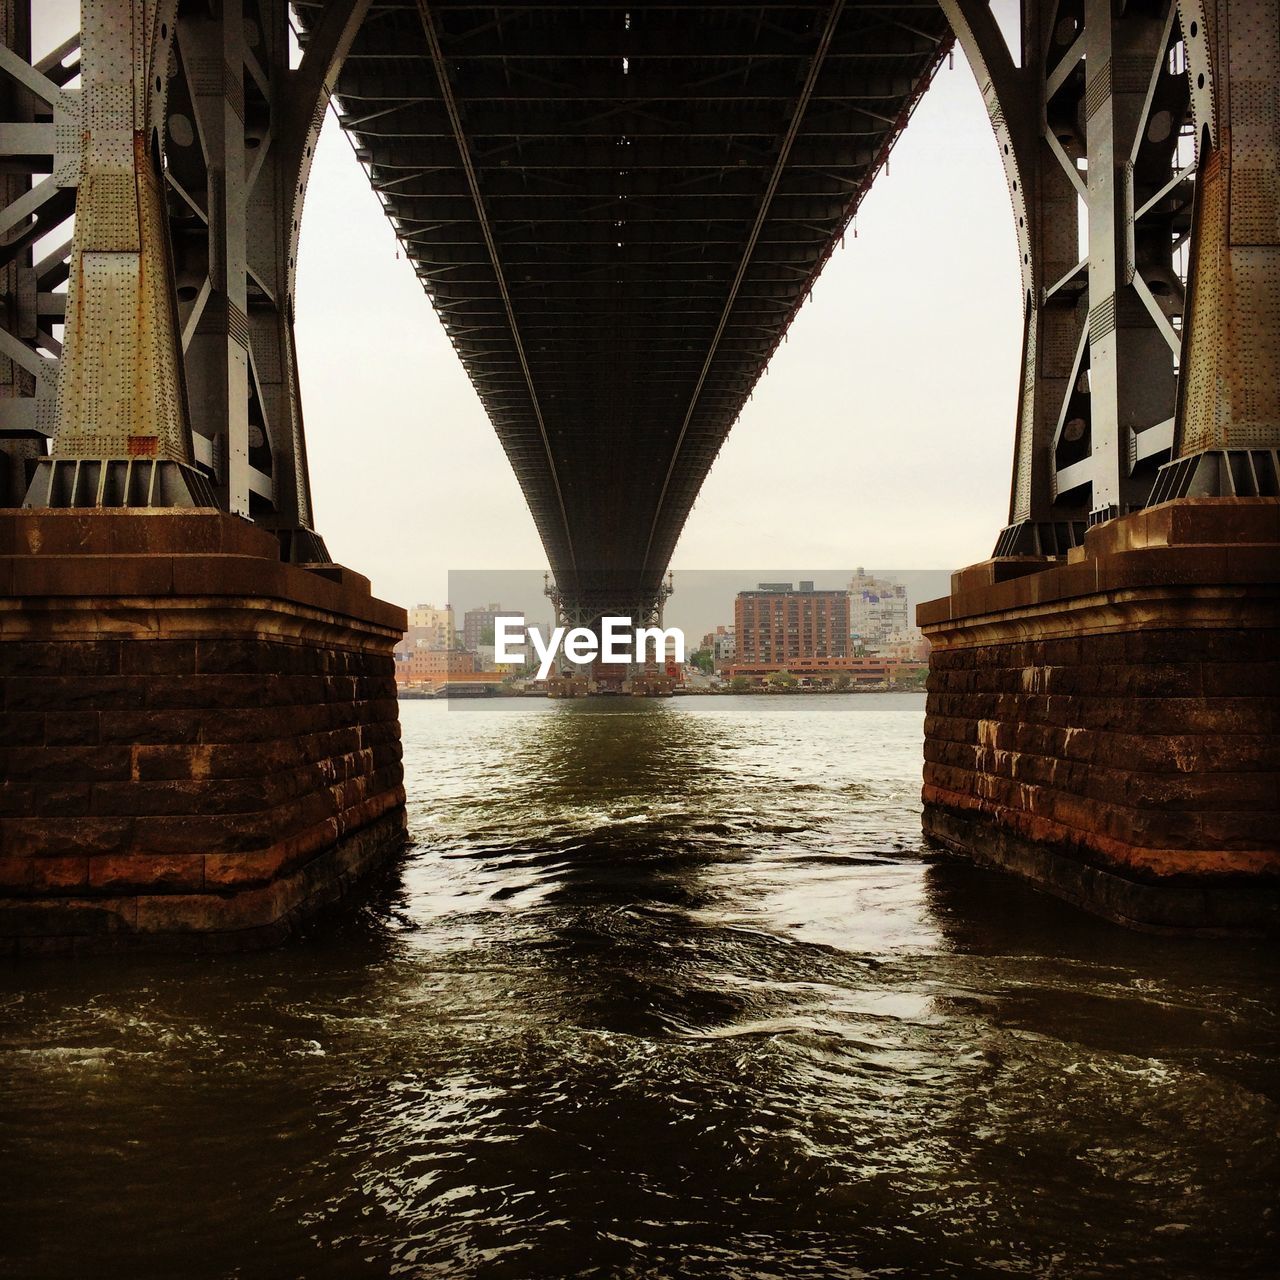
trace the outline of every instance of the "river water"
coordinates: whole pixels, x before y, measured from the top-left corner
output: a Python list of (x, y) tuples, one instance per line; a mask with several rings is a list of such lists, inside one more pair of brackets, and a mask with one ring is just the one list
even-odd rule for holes
[(1264, 946), (1145, 938), (1099, 922), (1007, 878), (925, 850), (919, 835), (920, 696), (869, 695), (402, 705), (414, 849), (361, 894), (282, 951), (237, 957), (29, 962), (0, 968), (0, 1274), (16, 1277), (383, 1277), (1274, 1276), (1279, 1181), (1277, 960)]

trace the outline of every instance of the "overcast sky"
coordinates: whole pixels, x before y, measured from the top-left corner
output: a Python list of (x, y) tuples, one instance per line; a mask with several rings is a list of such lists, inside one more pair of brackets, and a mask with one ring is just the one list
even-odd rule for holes
[[(862, 208), (854, 236), (834, 255), (713, 467), (675, 553), (675, 571), (797, 565), (818, 571), (860, 565), (879, 569), (952, 568), (985, 557), (1006, 517), (1020, 348), (1019, 285), (1009, 199), (987, 116), (970, 71), (957, 51), (954, 69), (943, 67)], [(297, 298), (299, 360), (317, 524), (335, 558), (372, 577), (377, 592), (400, 603), (444, 602), (449, 570), (543, 568), (546, 560), (516, 482), (486, 416), (343, 135), (330, 113), (316, 156), (304, 215)], [(42, 17), (64, 26), (75, 6), (50, 0)]]

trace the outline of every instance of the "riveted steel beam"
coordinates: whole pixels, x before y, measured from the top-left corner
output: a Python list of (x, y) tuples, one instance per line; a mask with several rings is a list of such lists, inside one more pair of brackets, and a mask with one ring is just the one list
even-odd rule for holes
[(80, 94), (43, 89), (31, 76), (18, 78), (53, 110), (56, 138), (59, 112), (77, 112), (78, 151), (73, 167), (61, 164), (55, 151), (52, 183), (77, 189), (51, 454), (39, 460), (25, 500), (28, 506), (207, 505), (213, 496), (195, 468), (185, 394), (162, 185), (159, 140), (177, 0), (90, 0), (81, 6)]
[(1174, 403), (1183, 295), (1179, 250), (1189, 231), (1187, 196), (1194, 172), (1181, 142), (1191, 108), (1173, 1), (1114, 12), (1107, 0), (1023, 0), (1020, 49), (1011, 54), (987, 7), (976, 0), (941, 0), (982, 87), (1005, 167), (1017, 231), (1024, 299), (1024, 343), (1009, 524), (996, 545), (1000, 553), (1062, 553), (1080, 537), (1086, 520), (1099, 521), (1143, 505), (1150, 495)]
[(1280, 4), (1273, 0), (1181, 0), (1178, 11), (1188, 67), (1198, 167), (1188, 289), (1188, 316), (1170, 462), (1161, 472), (1155, 494), (1160, 499), (1184, 496), (1255, 496), (1280, 492), (1277, 458), (1280, 447), (1280, 127)]
[[(417, 6), (374, 1), (335, 86), (341, 119), (510, 456), (562, 587), (595, 564), (656, 580), (716, 451), (875, 175), (947, 46), (948, 34), (935, 4), (845, 4), (816, 76), (810, 81), (812, 54), (831, 6), (813, 1), (789, 5), (476, 5), (440, 0), (430, 5), (440, 57), (430, 47)], [(296, 8), (305, 44), (326, 6), (302, 0)], [(686, 416), (689, 422), (665, 496), (662, 476)], [(763, 218), (759, 214), (785, 140), (788, 150)], [(808, 99), (793, 137), (787, 135), (802, 87)], [(635, 599), (636, 582), (617, 582), (616, 599)], [(734, 284), (749, 237), (755, 246), (739, 284)], [(659, 524), (647, 566), (638, 552), (655, 528)]]
[(0, 0), (0, 506), (17, 506), (23, 501), (37, 459), (45, 456), (54, 431), (58, 363), (62, 345), (52, 337), (58, 304), (49, 292), (67, 278), (61, 260), (71, 252), (69, 243), (53, 263), (35, 262), (33, 246), (67, 220), (74, 206), (74, 187), (78, 179), (79, 107), (74, 93), (64, 91), (63, 58), (74, 64), (79, 34), (52, 57), (33, 64), (31, 54), (30, 11), (28, 0)]

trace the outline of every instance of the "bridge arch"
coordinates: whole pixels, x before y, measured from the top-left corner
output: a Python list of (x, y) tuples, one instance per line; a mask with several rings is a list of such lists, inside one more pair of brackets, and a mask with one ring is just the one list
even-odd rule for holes
[[(24, 55), (24, 0), (4, 0), (8, 112), (31, 121), (10, 133), (10, 155), (46, 156), (49, 178), (30, 191), (8, 182), (9, 315), (0, 341), (16, 394), (7, 405), (9, 484), (37, 457), (31, 503), (212, 502), (275, 529), (293, 560), (324, 560), (311, 509), (293, 333), (294, 277), (303, 200), (317, 134), (334, 91), (358, 95), (373, 72), (343, 73), (350, 54), (395, 56), (366, 34), (378, 0), (319, 0), (301, 6), (304, 54), (291, 66), (286, 0), (226, 0), (217, 14), (192, 0), (93, 0), (85, 5), (88, 57), (74, 63), (71, 44), (34, 67)], [(1271, 408), (1242, 407), (1234, 431), (1210, 424), (1212, 387), (1275, 359), (1236, 333), (1231, 308), (1263, 306), (1267, 272), (1226, 270), (1218, 249), (1175, 269), (1190, 240), (1197, 162), (1216, 184), (1194, 216), (1218, 246), (1228, 205), (1257, 220), (1256, 181), (1230, 184), (1230, 136), (1274, 157), (1249, 105), (1256, 68), (1232, 96), (1215, 77), (1225, 40), (1251, 40), (1274, 77), (1273, 0), (1237, 0), (1228, 31), (1223, 0), (1143, 0), (1114, 15), (1105, 0), (1023, 0), (1021, 57), (1014, 57), (982, 0), (938, 0), (977, 77), (1006, 173), (1023, 279), (1024, 337), (1009, 515), (997, 552), (1060, 554), (1079, 543), (1084, 527), (1179, 491), (1267, 486), (1267, 461), (1224, 455), (1266, 437)], [(418, 5), (425, 87), (434, 75), (479, 253), (405, 225), (403, 188), (387, 183), (383, 195), (434, 303), (474, 317), (450, 330), (524, 487), (549, 556), (580, 598), (593, 594), (575, 548), (585, 510), (608, 536), (630, 540), (636, 594), (655, 591), (688, 507), (736, 413), (883, 157), (949, 39), (944, 25), (886, 38), (856, 5), (816, 5), (797, 29), (779, 141), (766, 158), (727, 155), (718, 161), (717, 209), (757, 200), (699, 313), (706, 315), (664, 432), (652, 495), (584, 499), (593, 476), (568, 476), (542, 402), (554, 380), (534, 373), (543, 332), (522, 317), (486, 210), (498, 200), (517, 208), (521, 195), (471, 147), (452, 86), (453, 62), (485, 35), (483, 25), (446, 39), (430, 5)], [(145, 335), (119, 378), (91, 354), (102, 345), (69, 325), (65, 352), (52, 337), (59, 277), (74, 281), (68, 308), (93, 280), (119, 246), (136, 246), (135, 280), (91, 324)], [(897, 104), (878, 136), (806, 129), (821, 111), (839, 112), (839, 86), (849, 86), (849, 103)], [(80, 219), (66, 260), (33, 261), (31, 245), (79, 187)], [(494, 302), (477, 309), (444, 282), (445, 272), (494, 276)], [(573, 147), (617, 142), (638, 174), (644, 139), (571, 126)], [(1195, 297), (1204, 363), (1218, 372), (1178, 379)], [(885, 66), (854, 77), (842, 61), (851, 40), (869, 42)], [(844, 186), (804, 193), (797, 217), (788, 184), (828, 171)], [(429, 176), (447, 173), (445, 153), (419, 147), (405, 162)], [(370, 155), (373, 165), (400, 165), (386, 148), (412, 149), (403, 130)], [(111, 116), (111, 93), (129, 83), (135, 105), (128, 119)], [(122, 129), (150, 141), (132, 158), (112, 150)], [(714, 247), (717, 223), (688, 221), (668, 225), (692, 228)], [(517, 144), (525, 168), (544, 141), (536, 133)], [(635, 57), (670, 57), (681, 50), (639, 43)], [(482, 368), (495, 351), (513, 370), (499, 379)], [(40, 459), (38, 441), (60, 427), (54, 456)], [(828, 228), (821, 242), (804, 243), (804, 222)], [(77, 93), (64, 87), (77, 73), (100, 87)], [(1170, 466), (1209, 449), (1219, 460)], [(139, 54), (111, 43), (125, 29)], [(616, 595), (618, 564), (600, 571)], [(500, 88), (482, 87), (482, 103), (501, 101)], [(403, 97), (376, 117), (415, 108)], [(369, 112), (346, 121), (357, 140)], [(1184, 124), (1200, 160), (1185, 155)], [(632, 227), (623, 203), (616, 227)], [(775, 92), (765, 77), (750, 92)], [(543, 107), (523, 86), (531, 113)], [(1088, 246), (1079, 254), (1082, 210)], [(599, 302), (588, 289), (574, 306)]]

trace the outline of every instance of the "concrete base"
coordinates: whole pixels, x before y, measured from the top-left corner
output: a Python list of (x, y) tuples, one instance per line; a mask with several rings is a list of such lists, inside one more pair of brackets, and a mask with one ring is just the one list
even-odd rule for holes
[(276, 538), (244, 521), (218, 512), (32, 511), (0, 514), (0, 950), (222, 949), (273, 943), (404, 843), (404, 801), (392, 649), (404, 629), (404, 611), (371, 598), (367, 580), (332, 565), (310, 570), (280, 563)]
[(1066, 564), (1031, 558), (990, 561), (955, 574), (951, 597), (920, 606), (918, 618), (931, 644), (924, 775), (925, 832), (938, 843), (1024, 875), (1049, 891), (1109, 918), (1143, 929), (1213, 933), (1280, 930), (1280, 504), (1275, 499), (1193, 499), (1173, 502), (1096, 527)]

